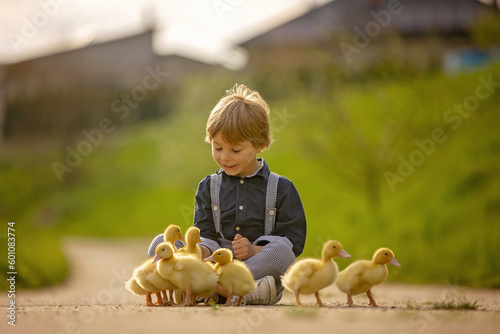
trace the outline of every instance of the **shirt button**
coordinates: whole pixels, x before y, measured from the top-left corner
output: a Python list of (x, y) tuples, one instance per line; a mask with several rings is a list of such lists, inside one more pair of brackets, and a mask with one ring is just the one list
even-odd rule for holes
[(243, 210), (244, 207), (243, 206), (239, 206), (239, 210)]
[(236, 231), (239, 231), (240, 229), (239, 225), (238, 227), (237, 225), (235, 228)]
[(240, 184), (243, 184), (244, 182), (244, 180), (242, 178), (240, 181)]

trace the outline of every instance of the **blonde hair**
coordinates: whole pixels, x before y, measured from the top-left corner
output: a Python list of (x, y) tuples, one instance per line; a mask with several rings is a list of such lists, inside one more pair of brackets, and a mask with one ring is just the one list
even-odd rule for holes
[(212, 110), (208, 119), (206, 129), (206, 136), (205, 141), (211, 143), (213, 138), (220, 132), (223, 140), (230, 144), (236, 145), (247, 140), (256, 148), (268, 149), (272, 142), (269, 119), (270, 110), (267, 104), (257, 91), (252, 90), (242, 84), (235, 84), (231, 90), (227, 90), (225, 95)]

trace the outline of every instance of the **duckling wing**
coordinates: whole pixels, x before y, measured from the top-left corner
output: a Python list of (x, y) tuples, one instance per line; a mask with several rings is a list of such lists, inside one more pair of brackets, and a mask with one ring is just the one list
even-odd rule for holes
[(176, 290), (177, 286), (171, 282), (171, 281), (160, 276), (160, 274), (155, 270), (148, 274), (146, 278), (150, 282), (157, 288), (160, 290)]
[(148, 277), (151, 272), (156, 271), (156, 265), (152, 263), (152, 262), (148, 260), (148, 261), (144, 262), (141, 266), (135, 269), (134, 272), (133, 276), (136, 280), (137, 283), (145, 290), (149, 292), (157, 292), (159, 289), (153, 284), (148, 280)]
[(282, 278), (282, 282), (285, 287), (290, 291), (294, 291), (303, 287), (307, 285), (311, 278), (321, 267), (321, 261), (314, 259), (305, 259), (295, 263), (290, 267)]
[(253, 276), (245, 264), (238, 262), (233, 261), (233, 262), (226, 265), (222, 266), (220, 273), (219, 279), (219, 283), (227, 290), (231, 289), (233, 294), (237, 296), (242, 296), (252, 292), (255, 290), (256, 286)]
[(192, 256), (185, 255), (177, 257), (175, 265), (173, 267), (173, 271), (170, 277), (170, 280), (181, 289), (191, 288), (193, 292), (197, 292), (199, 293), (206, 290), (215, 291), (217, 284), (218, 276), (212, 267), (204, 262)]
[(147, 291), (142, 288), (137, 282), (135, 278), (132, 277), (132, 278), (128, 280), (125, 284), (125, 288), (131, 292), (136, 295), (146, 295), (147, 293)]
[(344, 270), (339, 273), (336, 280), (336, 284), (340, 291), (345, 292), (350, 288), (354, 295), (360, 293), (365, 292), (370, 288), (365, 289), (366, 282), (363, 276), (365, 275), (367, 268), (371, 263), (371, 261), (363, 260), (354, 263), (345, 268)]
[(200, 260), (197, 260), (198, 264), (192, 268), (191, 275), (191, 286), (193, 292), (197, 292), (199, 296), (204, 297), (208, 297), (214, 294), (216, 290), (219, 276), (213, 269), (210, 265), (207, 264)]

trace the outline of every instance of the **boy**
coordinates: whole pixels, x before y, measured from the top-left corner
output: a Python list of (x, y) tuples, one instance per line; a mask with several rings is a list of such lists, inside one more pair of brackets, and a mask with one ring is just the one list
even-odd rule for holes
[[(254, 293), (244, 296), (243, 301), (247, 304), (273, 305), (280, 300), (283, 289), (279, 278), (302, 252), (304, 247), (306, 234), (306, 220), (302, 204), (296, 188), (290, 180), (270, 172), (268, 165), (263, 159), (258, 159), (257, 155), (270, 146), (271, 142), (269, 118), (270, 109), (258, 92), (251, 90), (244, 85), (236, 85), (216, 104), (209, 117), (206, 129), (206, 141), (211, 144), (213, 158), (221, 168), (220, 172), (206, 177), (199, 183), (195, 199), (194, 225), (200, 229), (202, 239), (201, 246), (203, 258), (210, 256), (215, 250), (221, 247), (232, 249), (236, 258), (245, 261), (256, 280), (257, 288)], [(164, 239), (161, 234), (153, 240), (149, 250), (149, 256), (153, 256), (156, 245)], [(224, 296), (224, 292), (220, 287), (218, 294)]]

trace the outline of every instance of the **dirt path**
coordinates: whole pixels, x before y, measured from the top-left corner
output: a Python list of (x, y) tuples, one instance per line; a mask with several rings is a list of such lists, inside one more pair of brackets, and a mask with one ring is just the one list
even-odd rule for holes
[[(72, 267), (72, 273), (67, 283), (56, 288), (17, 292), (16, 327), (8, 326), (9, 319), (4, 315), (0, 321), (0, 333), (49, 333), (53, 334), (106, 333), (120, 334), (150, 332), (155, 330), (179, 333), (235, 333), (239, 334), (264, 333), (319, 333), (340, 331), (347, 333), (366, 331), (372, 333), (470, 333), (474, 331), (481, 333), (500, 333), (500, 290), (470, 289), (441, 285), (425, 286), (401, 284), (385, 284), (374, 289), (374, 297), (382, 307), (368, 309), (366, 296), (356, 297), (354, 302), (365, 307), (345, 308), (345, 296), (334, 287), (323, 290), (321, 296), (327, 307), (319, 309), (313, 307), (314, 297), (304, 297), (302, 301), (312, 307), (294, 308), (292, 295), (286, 294), (277, 306), (260, 307), (256, 306), (223, 308), (199, 307), (195, 308), (145, 307), (143, 297), (134, 296), (123, 288), (123, 284), (130, 276), (133, 268), (143, 260), (149, 240), (122, 240), (118, 241), (79, 239), (70, 239), (64, 244)], [(480, 299), (478, 311), (437, 311), (430, 308), (428, 302), (443, 300), (451, 295), (473, 299)], [(5, 309), (10, 301), (4, 291), (0, 297), (0, 303)]]

